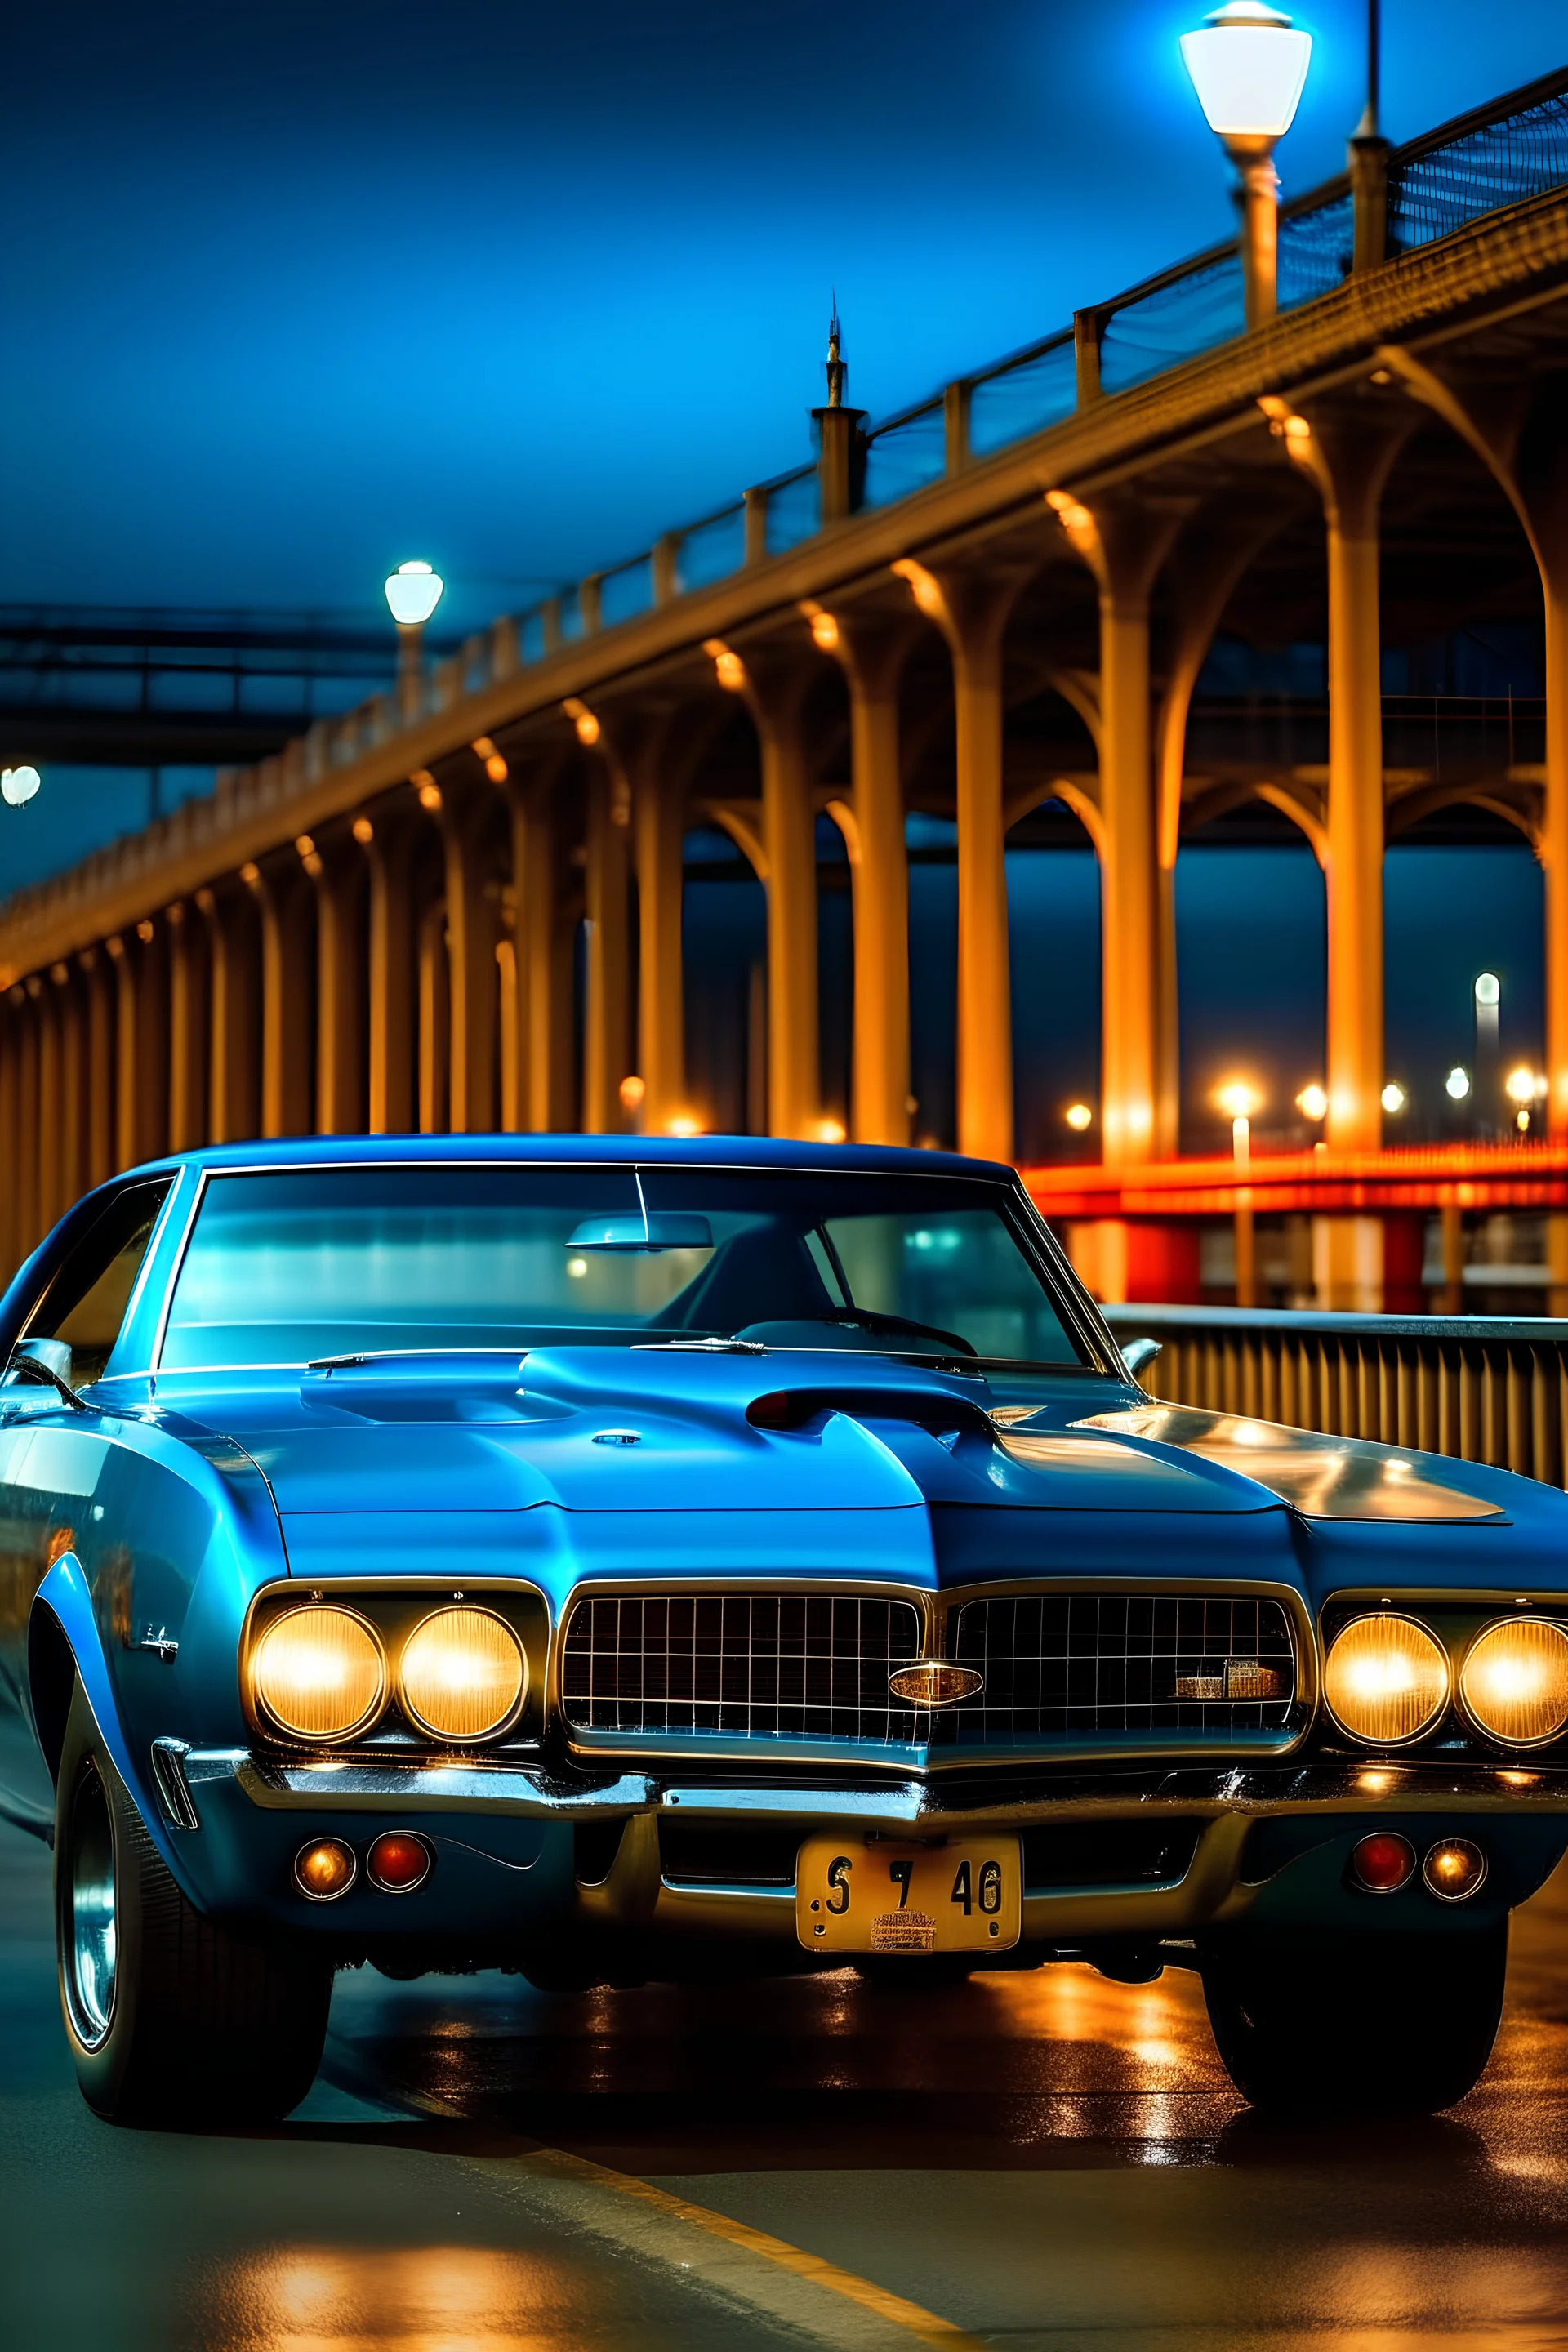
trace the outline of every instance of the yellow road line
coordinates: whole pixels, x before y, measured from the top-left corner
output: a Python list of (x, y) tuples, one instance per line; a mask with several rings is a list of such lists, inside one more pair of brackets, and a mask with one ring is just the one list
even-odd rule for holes
[[(538, 2145), (525, 2155), (501, 2159), (464, 2158), (465, 2165), (493, 2180), (500, 2170), (618, 2195), (667, 2221), (684, 2223), (858, 2306), (872, 2318), (942, 2352), (985, 2352), (979, 2341), (958, 2326), (821, 2257), (724, 2214), (672, 2195), (647, 2181), (561, 2149)], [(348, 2042), (331, 2035), (323, 2072), (357, 2094), (394, 2099), (405, 2108), (444, 2121), (466, 2121), (460, 2106), (431, 2092), (379, 2082)]]
[(542, 2147), (514, 2162), (521, 2168), (617, 2192), (670, 2219), (694, 2226), (839, 2295), (941, 2352), (984, 2352), (978, 2341), (956, 2325), (825, 2259), (726, 2215), (669, 2194), (647, 2181), (559, 2149)]

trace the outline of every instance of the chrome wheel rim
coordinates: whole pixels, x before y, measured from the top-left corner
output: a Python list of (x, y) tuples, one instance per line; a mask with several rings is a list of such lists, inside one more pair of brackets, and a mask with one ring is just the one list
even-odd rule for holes
[(117, 1936), (113, 1827), (107, 1793), (99, 1772), (89, 1763), (83, 1774), (72, 1803), (65, 1888), (64, 1953), (67, 1998), (75, 2032), (85, 2047), (95, 2050), (107, 2038), (112, 2016), (117, 1970)]

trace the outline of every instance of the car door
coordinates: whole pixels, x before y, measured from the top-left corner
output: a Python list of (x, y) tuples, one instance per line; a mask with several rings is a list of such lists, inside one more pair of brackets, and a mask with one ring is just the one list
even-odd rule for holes
[(26, 1633), (33, 1597), (53, 1560), (75, 1544), (79, 1528), (94, 1507), (92, 1499), (110, 1450), (93, 1393), (118, 1338), (172, 1180), (163, 1178), (129, 1185), (110, 1197), (100, 1215), (55, 1273), (27, 1315), (23, 1339), (49, 1339), (70, 1349), (68, 1365), (61, 1359), (65, 1381), (85, 1394), (85, 1412), (67, 1402), (53, 1388), (20, 1381), (10, 1368), (0, 1379), (0, 1811), (37, 1827), (53, 1813), (49, 1776), (34, 1740), (26, 1704)]

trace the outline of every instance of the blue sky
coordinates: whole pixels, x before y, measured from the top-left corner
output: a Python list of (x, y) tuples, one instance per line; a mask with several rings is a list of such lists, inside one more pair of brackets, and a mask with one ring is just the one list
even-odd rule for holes
[[(1201, 11), (1149, 0), (1116, 6), (866, 0), (853, 12), (673, 0), (657, 10), (605, 0), (547, 10), (524, 0), (414, 8), (405, 0), (153, 1), (134, 9), (59, 0), (12, 15), (0, 53), (7, 89), (5, 237), (0, 252), (0, 600), (372, 608), (388, 564), (417, 548), (449, 577), (451, 622), (469, 626), (805, 457), (831, 287), (837, 286), (857, 402), (884, 413), (1227, 230), (1226, 173), (1181, 72), (1175, 37)], [(1451, 0), (1385, 0), (1384, 125), (1405, 137), (1562, 61), (1561, 0), (1486, 11)], [(1339, 0), (1302, 14), (1317, 48), (1299, 121), (1279, 155), (1288, 193), (1335, 172), (1362, 101), (1363, 12)]]

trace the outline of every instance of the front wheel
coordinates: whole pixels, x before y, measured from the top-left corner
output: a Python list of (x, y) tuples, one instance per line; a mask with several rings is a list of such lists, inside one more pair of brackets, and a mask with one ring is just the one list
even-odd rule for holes
[(1258, 2108), (1300, 2116), (1342, 2113), (1431, 2113), (1452, 2105), (1472, 2089), (1488, 2063), (1500, 2024), (1509, 1932), (1506, 1918), (1489, 1929), (1288, 1945), (1254, 1937), (1217, 1943), (1202, 1959), (1206, 2006), (1220, 2056), (1238, 2091)]
[(331, 1966), (313, 1954), (241, 1934), (196, 1912), (169, 1874), (103, 1742), (79, 1682), (73, 1696), (57, 1781), (55, 1841), (57, 1945), (62, 2011), (80, 2086), (90, 2107), (109, 2120), (171, 2124), (251, 2124), (277, 2120), (305, 2096), (321, 2060), (331, 1984)]

